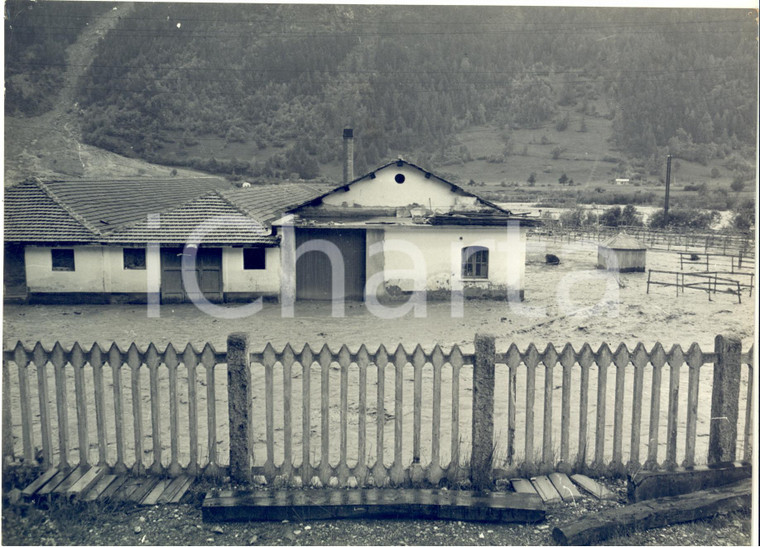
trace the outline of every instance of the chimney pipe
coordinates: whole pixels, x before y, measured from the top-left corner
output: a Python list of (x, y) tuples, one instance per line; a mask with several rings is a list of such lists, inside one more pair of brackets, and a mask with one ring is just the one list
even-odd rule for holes
[(668, 154), (667, 158), (666, 181), (665, 195), (664, 212), (664, 224), (667, 226), (669, 223), (669, 206), (670, 194), (671, 172), (671, 164), (672, 156)]
[(345, 128), (343, 131), (343, 154), (344, 158), (343, 175), (343, 183), (345, 184), (353, 180), (354, 176), (353, 169), (353, 128)]

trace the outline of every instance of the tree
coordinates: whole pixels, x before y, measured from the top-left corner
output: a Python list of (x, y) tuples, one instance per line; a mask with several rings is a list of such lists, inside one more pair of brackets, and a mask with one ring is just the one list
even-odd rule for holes
[(736, 192), (740, 192), (745, 188), (746, 184), (742, 179), (737, 177), (733, 181), (730, 186), (732, 190)]
[(567, 183), (569, 179), (565, 173), (561, 173), (563, 174), (559, 177), (558, 182), (563, 185)]
[(535, 186), (536, 180), (537, 180), (536, 173), (534, 172), (532, 172), (529, 176), (527, 180), (530, 186)]

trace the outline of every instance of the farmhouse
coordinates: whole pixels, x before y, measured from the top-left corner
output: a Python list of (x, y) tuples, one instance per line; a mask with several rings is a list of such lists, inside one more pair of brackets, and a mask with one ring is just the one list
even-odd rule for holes
[[(155, 293), (163, 303), (193, 301), (202, 296), (212, 302), (245, 301), (260, 297), (327, 300), (344, 296), (349, 299), (404, 298), (419, 292), (447, 297), (453, 292), (469, 296), (522, 297), (525, 259), (525, 227), (534, 221), (508, 211), (401, 158), (336, 188), (303, 184), (260, 185), (238, 188), (219, 178), (149, 180), (26, 182), (5, 190), (5, 295), (31, 302), (145, 302)], [(195, 275), (182, 275), (183, 263), (195, 269)]]

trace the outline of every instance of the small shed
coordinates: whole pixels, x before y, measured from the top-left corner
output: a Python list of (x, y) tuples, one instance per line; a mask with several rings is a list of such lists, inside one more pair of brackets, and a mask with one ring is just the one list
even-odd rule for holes
[(633, 237), (623, 232), (621, 232), (599, 245), (598, 250), (598, 259), (597, 268), (623, 272), (644, 272), (646, 268), (646, 247)]

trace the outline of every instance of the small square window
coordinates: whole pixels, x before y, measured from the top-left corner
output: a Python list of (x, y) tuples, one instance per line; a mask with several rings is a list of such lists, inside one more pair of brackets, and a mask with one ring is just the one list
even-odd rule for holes
[(52, 271), (75, 271), (75, 257), (73, 249), (51, 249), (52, 267)]
[(146, 270), (146, 250), (142, 248), (123, 248), (123, 268), (126, 270)]
[(255, 247), (251, 248), (243, 248), (243, 270), (262, 270), (266, 269), (265, 251), (265, 247)]

